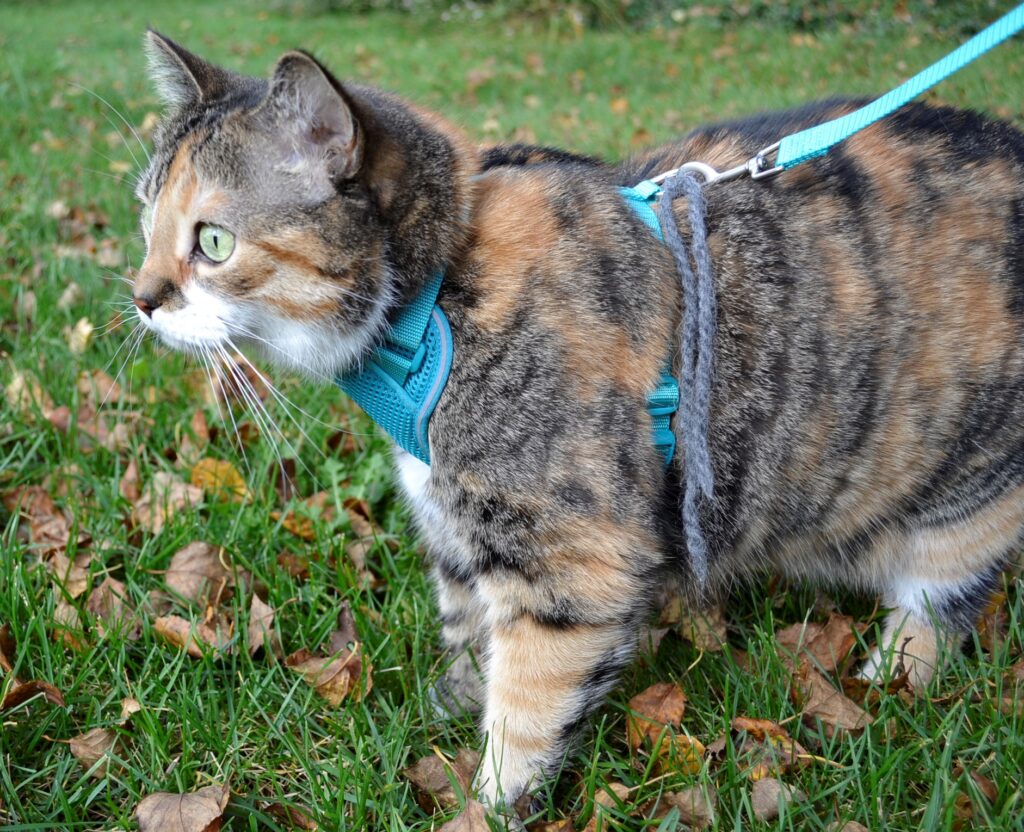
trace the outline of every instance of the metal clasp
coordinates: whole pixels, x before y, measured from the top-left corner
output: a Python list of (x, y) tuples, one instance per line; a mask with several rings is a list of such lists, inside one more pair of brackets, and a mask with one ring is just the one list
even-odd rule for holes
[(742, 164), (724, 171), (719, 171), (710, 165), (702, 162), (689, 162), (651, 178), (647, 180), (657, 185), (683, 171), (701, 175), (704, 179), (704, 184), (709, 185), (738, 178), (744, 175), (749, 175), (754, 179), (766, 178), (782, 172), (785, 168), (773, 164), (770, 157), (777, 152), (781, 142), (776, 142), (760, 151), (754, 156)]

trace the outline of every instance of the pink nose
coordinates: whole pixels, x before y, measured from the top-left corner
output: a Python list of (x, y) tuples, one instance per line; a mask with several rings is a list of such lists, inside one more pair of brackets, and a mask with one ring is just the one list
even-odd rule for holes
[(148, 297), (134, 297), (133, 300), (137, 308), (148, 317), (152, 317), (153, 311), (157, 308), (158, 304)]

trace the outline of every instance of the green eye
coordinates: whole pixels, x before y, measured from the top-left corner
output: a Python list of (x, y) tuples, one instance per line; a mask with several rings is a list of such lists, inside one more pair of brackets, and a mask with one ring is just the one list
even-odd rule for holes
[(227, 260), (233, 252), (235, 244), (235, 239), (232, 233), (218, 226), (204, 224), (200, 227), (198, 237), (199, 246), (205, 256), (217, 263)]

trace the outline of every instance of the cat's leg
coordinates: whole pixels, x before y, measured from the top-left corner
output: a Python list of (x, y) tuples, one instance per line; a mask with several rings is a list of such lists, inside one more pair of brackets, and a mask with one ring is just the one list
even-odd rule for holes
[(653, 584), (646, 576), (655, 558), (606, 551), (597, 556), (577, 552), (553, 557), (531, 574), (510, 569), (495, 570), (480, 576), (477, 586), (485, 605), (489, 634), (486, 701), (482, 726), (487, 740), (477, 780), (480, 798), (494, 807), (512, 805), (521, 795), (558, 770), (567, 747), (581, 721), (599, 705), (635, 652), (640, 622), (645, 619)]
[(480, 664), (482, 657), (482, 647), (486, 642), (486, 632), (483, 611), (472, 582), (464, 580), (436, 560), (432, 572), (436, 590), (438, 608), (442, 625), (442, 637), (450, 662), (442, 678), (437, 681), (431, 691), (435, 704), (448, 714), (457, 715), (463, 712), (477, 714), (482, 710), (484, 698), (482, 670)]
[[(888, 601), (893, 608), (886, 619), (879, 644), (872, 652), (859, 673), (863, 678), (878, 679), (890, 678), (901, 669), (908, 672), (910, 681), (916, 691), (923, 691), (941, 669), (944, 658), (961, 647), (998, 585), (1005, 558), (979, 565), (977, 572), (949, 575), (950, 569), (940, 570), (928, 577), (904, 576), (892, 580), (888, 593)], [(957, 562), (949, 560), (946, 567)]]

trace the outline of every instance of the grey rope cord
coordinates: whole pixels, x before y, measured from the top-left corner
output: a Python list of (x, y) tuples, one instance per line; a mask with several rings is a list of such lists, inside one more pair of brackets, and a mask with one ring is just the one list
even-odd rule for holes
[[(713, 501), (714, 477), (708, 438), (717, 308), (714, 278), (705, 222), (706, 204), (701, 179), (687, 172), (680, 172), (663, 182), (658, 214), (665, 241), (672, 254), (681, 278), (683, 294), (683, 314), (681, 344), (681, 389), (679, 413), (684, 455), (682, 517), (687, 546), (694, 574), (701, 586), (706, 584), (709, 567), (708, 546), (700, 523), (699, 500)], [(688, 200), (688, 217), (692, 232), (693, 261), (696, 268), (695, 274), (672, 209), (673, 199), (685, 195)]]

